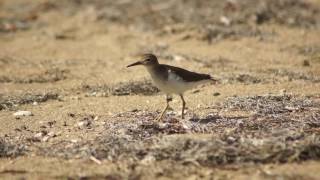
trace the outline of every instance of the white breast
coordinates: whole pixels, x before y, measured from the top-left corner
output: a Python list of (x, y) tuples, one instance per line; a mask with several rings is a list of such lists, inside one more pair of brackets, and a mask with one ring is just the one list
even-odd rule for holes
[(180, 76), (178, 76), (170, 70), (168, 70), (168, 79), (166, 80), (160, 78), (155, 74), (153, 72), (149, 71), (152, 79), (157, 87), (162, 91), (169, 94), (181, 94), (186, 91), (195, 87), (200, 84), (207, 82), (207, 81), (188, 82), (184, 81)]

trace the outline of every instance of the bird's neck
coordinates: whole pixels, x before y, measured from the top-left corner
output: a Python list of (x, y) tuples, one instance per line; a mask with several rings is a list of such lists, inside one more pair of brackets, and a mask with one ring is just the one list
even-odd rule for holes
[(152, 77), (155, 76), (156, 76), (157, 68), (159, 68), (158, 65), (153, 65), (155, 66), (147, 66), (146, 68), (149, 73)]

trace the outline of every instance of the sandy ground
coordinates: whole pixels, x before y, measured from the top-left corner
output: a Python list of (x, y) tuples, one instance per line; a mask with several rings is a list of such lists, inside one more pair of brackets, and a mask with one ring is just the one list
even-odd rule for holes
[[(0, 76), (0, 137), (4, 139), (0, 148), (0, 179), (9, 179), (148, 179), (152, 178), (167, 179), (175, 178), (180, 179), (313, 179), (319, 178), (320, 141), (314, 141), (311, 155), (282, 161), (275, 158), (269, 161), (249, 160), (220, 163), (206, 163), (211, 159), (183, 161), (166, 156), (148, 161), (145, 157), (135, 161), (124, 158), (99, 155), (99, 147), (89, 154), (81, 153), (86, 144), (109, 143), (107, 148), (112, 149), (112, 141), (99, 141), (115, 131), (111, 128), (118, 123), (146, 126), (144, 119), (150, 122), (165, 105), (165, 99), (163, 93), (152, 90), (147, 71), (141, 67), (127, 69), (126, 65), (136, 61), (135, 55), (139, 53), (154, 52), (162, 63), (179, 66), (191, 70), (210, 74), (220, 80), (218, 85), (208, 84), (185, 93), (188, 110), (186, 120), (181, 120), (179, 114), (181, 106), (180, 99), (175, 96), (171, 105), (172, 109), (164, 120), (173, 128), (171, 120), (178, 119), (183, 125), (177, 124), (179, 130), (154, 134), (151, 127), (149, 138), (169, 138), (177, 136), (183, 138), (221, 137), (233, 129), (235, 125), (226, 125), (229, 118), (245, 116), (250, 122), (259, 109), (258, 105), (248, 108), (240, 102), (233, 104), (233, 109), (228, 106), (228, 99), (235, 97), (239, 98), (258, 97), (296, 97), (303, 100), (291, 101), (294, 107), (283, 107), (290, 112), (286, 116), (291, 123), (276, 121), (279, 114), (269, 117), (267, 113), (258, 115), (259, 125), (269, 127), (271, 122), (275, 121), (275, 130), (303, 131), (303, 137), (311, 137), (319, 140), (320, 108), (320, 47), (319, 24), (315, 23), (306, 27), (302, 24), (290, 25), (271, 20), (261, 24), (250, 25), (250, 32), (246, 33), (246, 26), (235, 32), (229, 32), (233, 25), (217, 32), (218, 36), (196, 28), (200, 25), (189, 23), (172, 23), (165, 27), (158, 24), (149, 29), (131, 22), (130, 15), (140, 14), (128, 12), (128, 21), (110, 18), (104, 19), (104, 9), (99, 6), (99, 0), (89, 3), (69, 1), (73, 3), (44, 0), (31, 1), (13, 0), (0, 1)], [(184, 122), (188, 123), (195, 119), (205, 120), (213, 114), (224, 120), (221, 125), (213, 123), (211, 131), (197, 132), (185, 130)], [(248, 137), (253, 133), (264, 134), (264, 129), (246, 129), (242, 135)], [(16, 117), (12, 114), (19, 110), (31, 111), (34, 116)], [(295, 117), (313, 117), (313, 127), (304, 120)], [(319, 1), (305, 1), (315, 8), (320, 9)], [(139, 91), (133, 88), (133, 83), (146, 88)], [(305, 100), (309, 102), (308, 107), (297, 103)], [(277, 102), (264, 106), (277, 108)], [(254, 98), (254, 104), (259, 104), (258, 100)], [(129, 148), (122, 151), (131, 153)], [(159, 5), (155, 8), (166, 8)]]

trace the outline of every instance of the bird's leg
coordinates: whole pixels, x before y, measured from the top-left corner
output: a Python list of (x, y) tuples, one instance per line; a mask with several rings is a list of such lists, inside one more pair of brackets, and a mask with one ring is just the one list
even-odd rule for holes
[(172, 97), (171, 97), (168, 95), (166, 95), (166, 104), (167, 102), (166, 106), (161, 113), (160, 116), (158, 116), (156, 120), (158, 121), (162, 120), (164, 114), (168, 108), (169, 106), (169, 102), (172, 101)]
[(180, 94), (180, 95), (182, 102), (182, 109), (181, 118), (184, 119), (184, 111), (186, 103), (182, 94)]

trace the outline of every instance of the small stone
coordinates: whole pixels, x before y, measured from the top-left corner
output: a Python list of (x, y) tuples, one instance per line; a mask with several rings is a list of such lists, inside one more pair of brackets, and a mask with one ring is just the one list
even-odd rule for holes
[(213, 92), (213, 96), (217, 96), (221, 95), (219, 92), (215, 92), (214, 94)]
[(287, 91), (285, 90), (287, 89), (281, 89), (280, 92), (281, 95), (285, 95)]
[(191, 93), (195, 93), (193, 94), (200, 92), (200, 90), (196, 89), (198, 90), (195, 90)]
[(176, 115), (176, 112), (172, 111), (169, 111), (165, 114), (170, 115)]
[(138, 112), (139, 110), (135, 108), (136, 109), (132, 109), (131, 112)]
[(44, 137), (43, 137), (41, 141), (43, 142), (47, 142), (49, 140), (50, 136), (46, 136)]
[(182, 125), (182, 127), (186, 130), (190, 130), (191, 128), (191, 126), (190, 125), (183, 122)]
[(303, 62), (303, 66), (310, 66), (310, 62), (308, 60), (304, 60)]
[(221, 16), (220, 18), (220, 22), (226, 26), (230, 26), (231, 25), (231, 21), (228, 17), (224, 16)]
[(77, 124), (78, 127), (82, 127), (85, 126), (86, 122), (84, 121), (82, 121), (78, 123)]
[(18, 111), (13, 114), (15, 117), (26, 116), (32, 116), (33, 115), (32, 112), (28, 111)]
[(168, 123), (164, 123), (160, 122), (158, 125), (159, 129), (165, 129), (168, 125)]
[(86, 120), (82, 121), (81, 121), (77, 123), (77, 125), (79, 128), (88, 127), (90, 124), (90, 122)]
[(148, 155), (144, 157), (140, 162), (141, 164), (145, 165), (149, 165), (155, 161), (157, 159), (155, 157), (151, 155)]
[(289, 111), (295, 111), (300, 109), (296, 107), (286, 106), (283, 108)]
[(75, 114), (73, 113), (68, 113), (68, 116), (73, 117), (75, 117)]
[(34, 139), (38, 140), (39, 142), (44, 135), (42, 132), (40, 132), (34, 135)]
[(182, 56), (178, 55), (173, 55), (173, 60), (179, 62), (183, 61), (184, 60), (186, 59)]
[(38, 105), (38, 102), (33, 102), (33, 105), (36, 106)]
[(73, 143), (77, 143), (79, 141), (77, 139), (76, 139), (69, 140)]
[(244, 126), (244, 122), (242, 120), (238, 120), (237, 123), (237, 124), (239, 127), (243, 127)]
[(227, 142), (230, 144), (236, 141), (236, 139), (234, 137), (230, 136), (228, 137), (227, 138)]
[(55, 137), (57, 135), (52, 131), (47, 134), (49, 137)]

